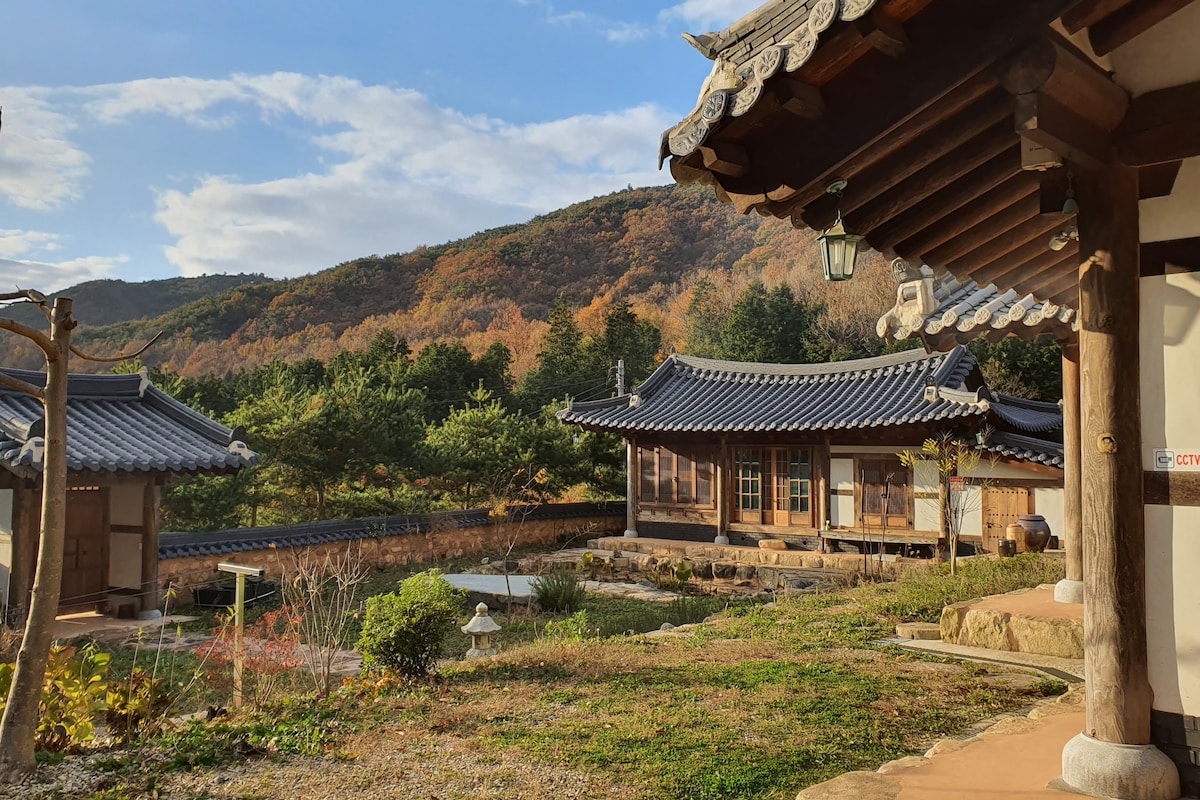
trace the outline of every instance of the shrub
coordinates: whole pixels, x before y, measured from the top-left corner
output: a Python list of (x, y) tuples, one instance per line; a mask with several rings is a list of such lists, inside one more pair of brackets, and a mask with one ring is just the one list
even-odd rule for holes
[(676, 626), (701, 622), (716, 610), (716, 602), (708, 598), (684, 596), (675, 599), (667, 606), (666, 615), (667, 621)]
[(652, 582), (660, 589), (665, 591), (680, 592), (684, 590), (693, 574), (693, 567), (690, 561), (684, 560), (677, 561), (663, 560), (658, 562), (651, 576)]
[(165, 728), (165, 712), (170, 708), (173, 699), (165, 681), (154, 676), (142, 669), (134, 668), (125, 683), (107, 692), (107, 709), (105, 713), (105, 720), (114, 738), (121, 744), (130, 744), (142, 735), (159, 735)]
[[(39, 750), (61, 752), (78, 743), (90, 740), (94, 734), (94, 718), (105, 706), (107, 688), (106, 675), (111, 656), (97, 651), (93, 644), (81, 648), (54, 646), (49, 655), (39, 708), (39, 719), (35, 737), (35, 747)], [(4, 708), (9, 692), (15, 666), (11, 664), (0, 664), (0, 713)]]
[(581, 610), (566, 619), (548, 621), (544, 630), (544, 639), (567, 642), (581, 642), (595, 637), (596, 632), (586, 611)]
[(585, 590), (573, 573), (556, 571), (533, 579), (531, 586), (533, 596), (543, 611), (573, 613), (580, 609), (585, 599)]
[(393, 670), (409, 677), (422, 677), (430, 671), (440, 653), (445, 636), (451, 632), (460, 610), (463, 593), (452, 586), (437, 569), (412, 575), (401, 583), (398, 592), (368, 598), (363, 626), (356, 648), (363, 654), (363, 672)]

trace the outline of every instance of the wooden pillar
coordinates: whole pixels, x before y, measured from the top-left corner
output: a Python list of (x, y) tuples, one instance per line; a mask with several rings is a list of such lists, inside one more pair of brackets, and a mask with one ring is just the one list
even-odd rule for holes
[(1063, 544), (1066, 554), (1066, 580), (1076, 582), (1083, 581), (1082, 512), (1082, 483), (1079, 354), (1078, 341), (1071, 341), (1062, 344), (1062, 372), (1064, 427), (1064, 517)]
[(1083, 576), (1086, 600), (1084, 608), (1085, 670), (1088, 689), (1086, 734), (1102, 742), (1140, 745), (1150, 742), (1151, 691), (1148, 679), (1145, 609), (1145, 552), (1139, 396), (1139, 266), (1138, 183), (1136, 170), (1116, 164), (1078, 173), (1081, 329), (1079, 335), (1081, 399)]
[(158, 608), (160, 595), (158, 583), (160, 504), (161, 489), (155, 482), (147, 482), (144, 487), (142, 525), (141, 570), (142, 611), (152, 611)]
[(19, 627), (23, 627), (28, 611), (35, 569), (38, 538), (40, 531), (40, 490), (23, 480), (14, 492), (12, 545), (13, 549), (13, 565), (9, 589), (9, 621)]
[(628, 438), (627, 443), (627, 522), (624, 536), (631, 538), (638, 537), (637, 526), (637, 517), (640, 498), (639, 493), (640, 486), (639, 481), (639, 461), (638, 446), (635, 438)]
[(719, 441), (714, 460), (714, 469), (716, 473), (715, 499), (716, 503), (717, 533), (715, 544), (728, 544), (728, 517), (729, 493), (731, 482), (729, 472), (730, 468), (727, 453), (727, 442), (726, 437), (722, 436)]

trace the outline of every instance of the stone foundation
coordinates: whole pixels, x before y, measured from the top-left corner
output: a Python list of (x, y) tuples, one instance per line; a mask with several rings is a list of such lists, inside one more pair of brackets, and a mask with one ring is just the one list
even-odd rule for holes
[(943, 608), (940, 625), (942, 641), (958, 645), (996, 650), (1029, 653), (1082, 660), (1084, 653), (1082, 615), (1082, 606), (1073, 608), (1054, 601), (1052, 585), (954, 604)]

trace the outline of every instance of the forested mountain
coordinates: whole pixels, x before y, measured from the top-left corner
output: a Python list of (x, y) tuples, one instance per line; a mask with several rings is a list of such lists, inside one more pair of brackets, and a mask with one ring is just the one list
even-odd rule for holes
[[(82, 285), (73, 292), (80, 321), (75, 341), (91, 350), (109, 354), (166, 331), (144, 361), (184, 375), (224, 374), (281, 360), (328, 359), (340, 351), (364, 349), (378, 331), (390, 328), (416, 348), (438, 339), (460, 339), (477, 355), (497, 341), (506, 344), (513, 353), (513, 371), (518, 377), (533, 366), (550, 308), (560, 296), (572, 307), (583, 309), (579, 322), (586, 332), (596, 332), (605, 307), (617, 300), (628, 300), (638, 314), (663, 330), (664, 347), (686, 348), (686, 314), (693, 284), (702, 277), (712, 299), (724, 294), (726, 307), (753, 280), (764, 279), (769, 287), (790, 280), (799, 294), (817, 293), (833, 318), (858, 315), (869, 333), (875, 317), (890, 305), (892, 287), (883, 264), (861, 270), (862, 278), (835, 290), (821, 284), (811, 232), (794, 230), (784, 221), (742, 215), (713, 199), (712, 191), (700, 186), (666, 186), (621, 191), (536, 218), (527, 223), (482, 232), (462, 240), (400, 254), (363, 257), (302, 278), (233, 286), (166, 311), (145, 300), (146, 320), (124, 312), (125, 321), (107, 324), (114, 318), (94, 305), (115, 305), (107, 286)], [(19, 343), (5, 363), (36, 367), (38, 358)]]
[[(153, 319), (181, 307), (244, 285), (269, 282), (265, 275), (258, 274), (239, 274), (235, 275), (210, 275), (191, 278), (176, 278), (138, 282), (130, 282), (113, 279), (88, 281), (54, 293), (51, 297), (62, 295), (73, 299), (74, 315), (90, 327), (99, 327), (139, 320)], [(45, 321), (42, 315), (32, 306), (18, 304), (6, 310), (5, 315), (20, 322), (37, 327), (44, 326)]]

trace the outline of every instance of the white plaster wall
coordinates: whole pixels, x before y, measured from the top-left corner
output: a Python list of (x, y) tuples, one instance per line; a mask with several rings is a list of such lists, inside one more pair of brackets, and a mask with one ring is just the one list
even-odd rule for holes
[(1200, 581), (1195, 580), (1195, 566), (1200, 563), (1200, 507), (1146, 506), (1146, 603), (1149, 676), (1154, 695), (1154, 709), (1193, 716), (1200, 716)]
[(1166, 18), (1126, 44), (1114, 50), (1109, 56), (1116, 82), (1129, 90), (1134, 97), (1150, 91), (1200, 80), (1200, 48), (1196, 48), (1196, 38), (1200, 31), (1200, 5), (1192, 4)]
[(0, 490), (0, 606), (7, 606), (13, 560), (12, 547), (12, 534), (14, 490)]
[(141, 534), (134, 534), (113, 532), (110, 539), (110, 551), (109, 584), (114, 587), (127, 588), (139, 588), (141, 580)]
[(830, 461), (830, 490), (842, 490), (852, 492), (848, 495), (834, 494), (831, 498), (830, 508), (831, 516), (830, 522), (832, 526), (853, 526), (855, 518), (854, 502), (852, 494), (854, 486), (853, 467), (853, 459), (832, 457)]
[(937, 468), (935, 463), (928, 461), (918, 461), (913, 469), (914, 495), (925, 494), (933, 494), (933, 498), (926, 498), (916, 497), (914, 501), (914, 530), (919, 531), (938, 531), (940, 518), (936, 496), (939, 490)]
[(143, 514), (144, 490), (142, 486), (118, 486), (110, 488), (110, 524), (117, 525), (139, 526), (143, 524)]
[(983, 494), (980, 486), (968, 485), (962, 493), (960, 501), (962, 505), (962, 519), (960, 535), (971, 536), (981, 536), (983, 528), (982, 503)]
[(1064, 489), (1057, 487), (1052, 488), (1037, 488), (1033, 489), (1034, 512), (1044, 517), (1053, 535), (1061, 536), (1065, 528), (1063, 501)]
[(1173, 274), (1140, 279), (1141, 307), (1141, 390), (1143, 467), (1154, 469), (1153, 451), (1158, 448), (1200, 449), (1200, 425), (1196, 424), (1196, 406), (1200, 391), (1200, 273)]

